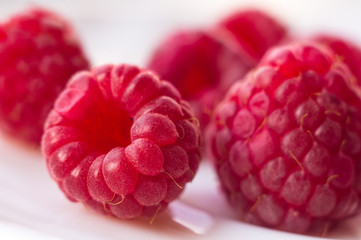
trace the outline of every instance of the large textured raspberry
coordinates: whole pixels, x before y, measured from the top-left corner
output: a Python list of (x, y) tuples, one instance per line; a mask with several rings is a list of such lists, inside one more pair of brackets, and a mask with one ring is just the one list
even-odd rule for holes
[(245, 54), (241, 51), (236, 50), (224, 44), (219, 40), (204, 31), (198, 30), (178, 31), (164, 40), (155, 51), (148, 64), (149, 68), (159, 73), (162, 78), (169, 81), (177, 87), (186, 100), (190, 101), (191, 105), (200, 121), (203, 127), (208, 123), (210, 114), (217, 102), (221, 99), (232, 83), (242, 77), (250, 68), (254, 66), (254, 63), (248, 60)]
[(257, 63), (269, 48), (280, 43), (288, 38), (288, 32), (285, 26), (279, 21), (273, 17), (262, 11), (257, 9), (243, 9), (232, 14), (227, 16), (218, 23), (215, 30), (218, 32), (226, 31), (222, 34), (228, 34), (228, 40), (232, 40), (237, 44), (252, 58), (255, 63)]
[(177, 197), (182, 192), (184, 185), (192, 179), (197, 170), (200, 159), (200, 136), (199, 129), (187, 103), (182, 100), (178, 91), (166, 81), (161, 81), (154, 73), (140, 69), (134, 66), (124, 65), (107, 65), (93, 69), (91, 72), (84, 71), (74, 75), (58, 98), (46, 121), (42, 144), (42, 151), (46, 158), (48, 169), (52, 177), (70, 200), (79, 201), (105, 214), (109, 213), (117, 217), (125, 219), (135, 218), (142, 215), (153, 215)]
[(325, 35), (321, 35), (314, 37), (314, 41), (315, 40), (325, 45), (333, 50), (338, 57), (340, 57), (343, 62), (348, 65), (348, 66), (356, 78), (356, 79), (358, 83), (360, 87), (361, 85), (361, 70), (360, 66), (361, 60), (361, 51), (360, 47), (356, 45), (356, 44), (349, 40), (341, 38), (336, 36), (324, 34)]
[(353, 76), (346, 65), (341, 62), (330, 50), (314, 43), (294, 43), (275, 48), (266, 54), (258, 67), (247, 75), (244, 80), (236, 83), (216, 109), (214, 118), (207, 132), (209, 141), (207, 147), (215, 165), (222, 187), (229, 201), (245, 221), (278, 229), (295, 232), (304, 232), (317, 228), (325, 231), (332, 225), (338, 221), (356, 214), (360, 209), (361, 177), (361, 106), (360, 90), (351, 80)]
[(67, 81), (76, 71), (88, 68), (88, 63), (83, 53), (78, 40), (71, 26), (63, 19), (54, 13), (41, 9), (33, 9), (18, 14), (9, 19), (7, 22), (0, 24), (0, 127), (12, 136), (26, 141), (32, 143), (39, 144), (43, 130), (43, 126), (45, 119), (51, 108), (56, 97), (64, 87)]

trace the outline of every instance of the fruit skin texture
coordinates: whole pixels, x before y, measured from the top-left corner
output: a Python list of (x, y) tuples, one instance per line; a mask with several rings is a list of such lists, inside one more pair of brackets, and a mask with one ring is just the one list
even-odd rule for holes
[(315, 230), (326, 231), (330, 226), (343, 219), (354, 215), (359, 212), (360, 205), (361, 149), (361, 108), (360, 89), (350, 80), (354, 77), (346, 66), (328, 49), (313, 42), (297, 42), (275, 48), (267, 53), (257, 68), (240, 81), (234, 84), (217, 108), (211, 123), (207, 129), (206, 138), (207, 152), (213, 160), (222, 188), (230, 203), (244, 221), (277, 229), (300, 233)]
[(325, 45), (330, 48), (334, 51), (336, 55), (340, 57), (344, 63), (348, 65), (354, 76), (355, 76), (359, 86), (361, 86), (361, 70), (360, 66), (361, 58), (361, 51), (360, 47), (351, 41), (337, 36), (326, 34), (321, 34), (314, 37), (313, 40), (317, 41)]
[(287, 29), (282, 22), (267, 13), (255, 8), (248, 9), (242, 9), (226, 16), (216, 24), (214, 31), (218, 33), (223, 32), (224, 35), (228, 34), (227, 41), (231, 41), (248, 54), (251, 59), (252, 59), (256, 65), (268, 49), (285, 41), (289, 38)]
[(182, 100), (178, 91), (168, 82), (160, 80), (154, 73), (131, 65), (122, 64), (120, 65), (106, 65), (78, 73), (71, 78), (63, 92), (59, 96), (45, 123), (45, 130), (42, 140), (42, 151), (46, 159), (48, 170), (66, 196), (72, 201), (78, 201), (104, 214), (109, 214), (122, 219), (132, 219), (141, 216), (153, 216), (180, 195), (186, 183), (192, 180), (197, 170), (200, 159), (200, 136), (199, 129), (188, 104)]
[(213, 35), (206, 31), (200, 30), (180, 30), (166, 37), (158, 46), (150, 58), (148, 64), (148, 68), (158, 73), (162, 78), (172, 83), (190, 103), (200, 121), (202, 127), (206, 125), (209, 121), (209, 116), (217, 102), (221, 99), (232, 83), (242, 77), (254, 64), (246, 55), (242, 50), (236, 49), (223, 43), (220, 37)]
[(0, 127), (11, 136), (31, 144), (40, 145), (40, 141), (43, 130), (43, 126), (45, 119), (53, 104), (57, 96), (64, 87), (69, 78), (77, 71), (89, 68), (89, 64), (84, 54), (77, 37), (69, 23), (61, 17), (54, 13), (44, 9), (34, 8), (15, 15), (8, 20), (0, 25)]

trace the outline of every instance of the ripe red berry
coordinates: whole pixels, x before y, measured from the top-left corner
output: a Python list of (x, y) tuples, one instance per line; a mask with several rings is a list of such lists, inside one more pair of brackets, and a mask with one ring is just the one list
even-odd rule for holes
[(54, 100), (63, 88), (71, 75), (80, 70), (89, 68), (88, 62), (83, 53), (77, 37), (72, 28), (64, 19), (54, 13), (41, 9), (33, 9), (17, 14), (4, 23), (0, 24), (0, 127), (10, 135), (34, 144), (40, 144), (44, 121), (53, 104)]
[(223, 101), (219, 105), (207, 132), (207, 148), (214, 162), (222, 187), (230, 203), (245, 221), (278, 229), (295, 232), (304, 232), (317, 227), (324, 229), (342, 219), (353, 216), (359, 211), (361, 200), (360, 196), (361, 158), (361, 99), (358, 94), (359, 88), (350, 80), (354, 77), (346, 66), (328, 49), (314, 43), (296, 43), (275, 48), (268, 52), (257, 68), (240, 81), (233, 85)]
[(229, 34), (228, 41), (232, 40), (241, 48), (257, 63), (268, 49), (286, 40), (288, 32), (285, 26), (278, 20), (264, 12), (257, 9), (243, 9), (227, 16), (218, 23), (216, 27), (217, 32), (225, 31), (224, 34)]
[(192, 180), (197, 170), (200, 159), (200, 135), (197, 123), (188, 106), (182, 99), (178, 91), (168, 82), (160, 80), (153, 72), (143, 70), (133, 66), (124, 64), (115, 66), (107, 65), (96, 68), (89, 72), (84, 71), (74, 75), (58, 98), (46, 121), (42, 144), (42, 150), (45, 155), (49, 172), (66, 196), (73, 201), (78, 201), (103, 213), (126, 219), (135, 218), (142, 215), (153, 215), (160, 209), (164, 209), (170, 202), (178, 197), (186, 183)]
[(215, 105), (222, 97), (233, 82), (244, 75), (251, 67), (253, 63), (249, 62), (247, 58), (243, 52), (231, 48), (204, 31), (196, 30), (190, 30), (186, 31), (179, 31), (168, 37), (163, 41), (155, 51), (149, 62), (148, 67), (160, 74), (161, 78), (171, 82), (181, 93), (184, 98), (189, 101), (201, 123), (201, 126), (205, 126), (209, 120), (209, 116)]
[(254, 67), (267, 49), (277, 44), (286, 38), (287, 33), (285, 28), (273, 18), (262, 12), (257, 10), (247, 10), (238, 12), (229, 16), (222, 20), (210, 29), (205, 31), (197, 30), (179, 31), (162, 41), (159, 46), (155, 51), (149, 62), (148, 67), (161, 75), (163, 79), (170, 81), (177, 87), (186, 100), (189, 100), (196, 114), (200, 121), (202, 127), (206, 126), (209, 122), (209, 118), (215, 106), (233, 83), (243, 77), (250, 69)]
[(356, 78), (356, 79), (358, 83), (360, 87), (361, 85), (361, 70), (360, 66), (361, 60), (361, 50), (359, 46), (358, 46), (354, 43), (348, 40), (340, 38), (340, 37), (329, 35), (319, 35), (313, 39), (323, 44), (332, 49), (335, 53), (340, 59), (342, 61), (346, 64), (347, 64), (350, 69)]

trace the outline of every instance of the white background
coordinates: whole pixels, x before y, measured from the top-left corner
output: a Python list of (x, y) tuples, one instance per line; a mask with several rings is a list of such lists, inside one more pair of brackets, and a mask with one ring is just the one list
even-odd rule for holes
[[(38, 152), (20, 145), (0, 135), (0, 239), (155, 239), (245, 239), (249, 240), (262, 239), (313, 239), (309, 236), (295, 235), (253, 226), (238, 222), (217, 188), (217, 181), (210, 166), (203, 164), (193, 183), (188, 185), (180, 200), (171, 205), (169, 211), (157, 217), (156, 221), (151, 226), (146, 220), (122, 221), (98, 215), (80, 205), (67, 201), (48, 175), (43, 158)], [(293, 35), (304, 38), (318, 32), (335, 33), (361, 43), (361, 1), (355, 0), (311, 0), (238, 1), (234, 0), (184, 0), (180, 1), (162, 0), (109, 0), (89, 1), (85, 0), (41, 1), (0, 0), (0, 21), (14, 13), (34, 5), (48, 7), (60, 13), (73, 23), (85, 47), (85, 50), (94, 66), (109, 63), (131, 63), (144, 66), (154, 47), (166, 34), (181, 28), (207, 28), (232, 10), (249, 6), (256, 6), (277, 17), (287, 25)], [(330, 233), (329, 238), (340, 238), (361, 239), (361, 216), (342, 222), (339, 228)]]

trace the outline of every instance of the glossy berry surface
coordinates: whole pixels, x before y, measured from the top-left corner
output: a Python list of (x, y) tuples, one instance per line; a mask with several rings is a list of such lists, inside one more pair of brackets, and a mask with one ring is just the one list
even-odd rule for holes
[(36, 145), (40, 144), (41, 136), (43, 132), (43, 125), (46, 117), (52, 106), (55, 99), (71, 76), (77, 71), (89, 68), (88, 61), (84, 55), (78, 39), (69, 23), (61, 17), (52, 12), (42, 9), (32, 9), (15, 15), (5, 22), (0, 24), (0, 127), (10, 135), (14, 137)]
[(217, 102), (221, 99), (232, 83), (242, 77), (251, 67), (253, 63), (250, 62), (242, 51), (236, 50), (224, 44), (219, 40), (205, 31), (199, 30), (182, 30), (174, 33), (163, 40), (155, 50), (148, 63), (148, 67), (160, 74), (162, 78), (172, 83), (181, 93), (184, 98), (189, 101), (201, 123), (203, 127), (209, 122), (209, 116)]
[(243, 9), (223, 18), (216, 26), (216, 31), (221, 32), (223, 31), (223, 34), (228, 34), (229, 38), (228, 40), (233, 40), (235, 44), (245, 51), (256, 64), (260, 60), (268, 49), (285, 41), (288, 37), (288, 30), (280, 21), (267, 13), (257, 9)]
[(142, 216), (152, 216), (167, 206), (169, 202), (177, 198), (182, 191), (186, 183), (192, 180), (197, 170), (200, 159), (199, 149), (200, 143), (199, 127), (187, 103), (182, 100), (178, 91), (168, 82), (160, 80), (154, 73), (131, 65), (107, 65), (96, 68), (91, 71), (84, 71), (74, 75), (58, 98), (46, 121), (44, 135), (42, 141), (42, 150), (47, 162), (49, 172), (66, 196), (73, 201), (78, 201), (104, 214), (109, 214), (124, 219), (130, 219)]
[(354, 215), (359, 212), (361, 187), (361, 105), (360, 90), (351, 79), (355, 78), (347, 67), (329, 49), (315, 43), (303, 43), (299, 42), (275, 48), (267, 53), (257, 68), (240, 81), (233, 85), (224, 99), (217, 108), (206, 135), (208, 153), (214, 161), (215, 166), (222, 188), (230, 203), (244, 221), (260, 225), (292, 232), (305, 232), (317, 229), (323, 232), (340, 220)]

